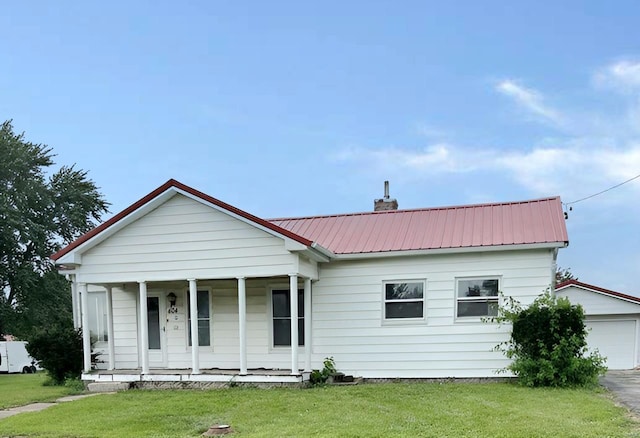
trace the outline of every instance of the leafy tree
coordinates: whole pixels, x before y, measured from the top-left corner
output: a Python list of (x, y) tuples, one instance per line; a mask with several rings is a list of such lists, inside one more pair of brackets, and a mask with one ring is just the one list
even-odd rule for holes
[(569, 268), (564, 269), (560, 267), (558, 267), (555, 274), (556, 278), (556, 284), (559, 284), (566, 281), (571, 280), (578, 280), (578, 278), (574, 276), (574, 275)]
[(0, 124), (0, 155), (3, 161), (0, 172), (0, 334), (12, 333), (23, 339), (32, 333), (35, 325), (60, 324), (71, 324), (71, 310), (68, 284), (55, 270), (49, 256), (66, 244), (93, 228), (107, 210), (108, 205), (93, 181), (87, 177), (87, 172), (64, 165), (54, 172), (54, 155), (50, 147), (25, 141), (24, 134), (15, 134), (10, 120)]
[(572, 305), (566, 297), (558, 298), (546, 291), (528, 307), (524, 308), (512, 298), (507, 298), (504, 305), (500, 308), (499, 316), (491, 319), (503, 323), (512, 323), (511, 340), (498, 346), (512, 361), (503, 371), (512, 371), (518, 378), (520, 383), (527, 386), (550, 386), (563, 387), (592, 385), (597, 383), (597, 377), (606, 371), (605, 360), (598, 352), (588, 352), (586, 339), (587, 331), (584, 322), (584, 313), (581, 305)]

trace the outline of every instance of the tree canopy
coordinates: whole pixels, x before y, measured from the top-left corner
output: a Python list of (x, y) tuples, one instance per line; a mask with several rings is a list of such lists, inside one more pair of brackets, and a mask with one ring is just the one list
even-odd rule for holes
[(556, 283), (559, 284), (569, 280), (578, 280), (578, 278), (571, 272), (570, 268), (566, 268), (558, 267), (555, 274), (556, 278)]
[(67, 283), (55, 270), (50, 255), (94, 227), (108, 210), (108, 204), (93, 181), (86, 176), (88, 172), (64, 165), (55, 170), (53, 149), (45, 145), (32, 143), (24, 139), (24, 134), (15, 134), (11, 121), (5, 121), (0, 127), (0, 155), (4, 164), (0, 167), (0, 292), (0, 335), (11, 332), (20, 337), (26, 336), (36, 323), (47, 324), (53, 320), (71, 321), (70, 296)]

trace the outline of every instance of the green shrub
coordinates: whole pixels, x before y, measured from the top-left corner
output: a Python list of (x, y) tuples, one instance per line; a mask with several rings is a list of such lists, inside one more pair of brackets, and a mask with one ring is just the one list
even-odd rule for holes
[(509, 341), (497, 347), (513, 362), (502, 371), (510, 371), (517, 376), (520, 383), (527, 386), (548, 386), (561, 387), (596, 385), (598, 376), (605, 372), (604, 359), (598, 352), (588, 352), (586, 340), (587, 332), (584, 323), (584, 313), (581, 305), (572, 305), (567, 298), (557, 298), (547, 291), (526, 308), (522, 308), (515, 300), (509, 298), (500, 309), (499, 316), (493, 319), (501, 323), (512, 323), (512, 333)]
[(82, 334), (80, 329), (74, 329), (70, 327), (53, 326), (35, 333), (31, 336), (27, 345), (27, 350), (31, 356), (37, 360), (56, 384), (63, 384), (66, 379), (76, 379), (80, 376), (83, 364), (82, 341)]
[(323, 362), (323, 370), (313, 370), (310, 375), (310, 382), (312, 386), (318, 386), (322, 385), (327, 382), (328, 378), (333, 375), (337, 374), (337, 371), (333, 357), (327, 357)]

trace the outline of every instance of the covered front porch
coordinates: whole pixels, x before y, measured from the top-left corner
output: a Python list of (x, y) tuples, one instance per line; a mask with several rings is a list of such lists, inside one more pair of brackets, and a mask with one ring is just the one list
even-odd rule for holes
[[(91, 382), (182, 382), (296, 384), (307, 380), (312, 367), (311, 343), (312, 339), (312, 278), (290, 274), (286, 276), (252, 278), (158, 281), (117, 284), (99, 284), (73, 283), (74, 304), (79, 306), (78, 324), (83, 327), (84, 358), (83, 380)], [(96, 343), (96, 334), (100, 332), (100, 312), (91, 307), (96, 303), (95, 294), (104, 295), (103, 334)], [(99, 369), (92, 362), (92, 351), (101, 350)]]

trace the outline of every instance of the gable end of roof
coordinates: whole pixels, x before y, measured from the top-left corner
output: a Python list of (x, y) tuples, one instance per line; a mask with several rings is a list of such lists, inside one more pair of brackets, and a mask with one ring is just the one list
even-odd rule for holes
[(169, 190), (177, 188), (176, 192), (181, 191), (190, 195), (200, 200), (213, 205), (256, 224), (274, 233), (293, 240), (305, 246), (310, 247), (313, 243), (312, 241), (270, 222), (260, 218), (190, 187), (174, 179), (171, 179), (145, 196), (112, 217), (50, 256), (51, 259), (55, 261), (79, 247), (113, 226)]

